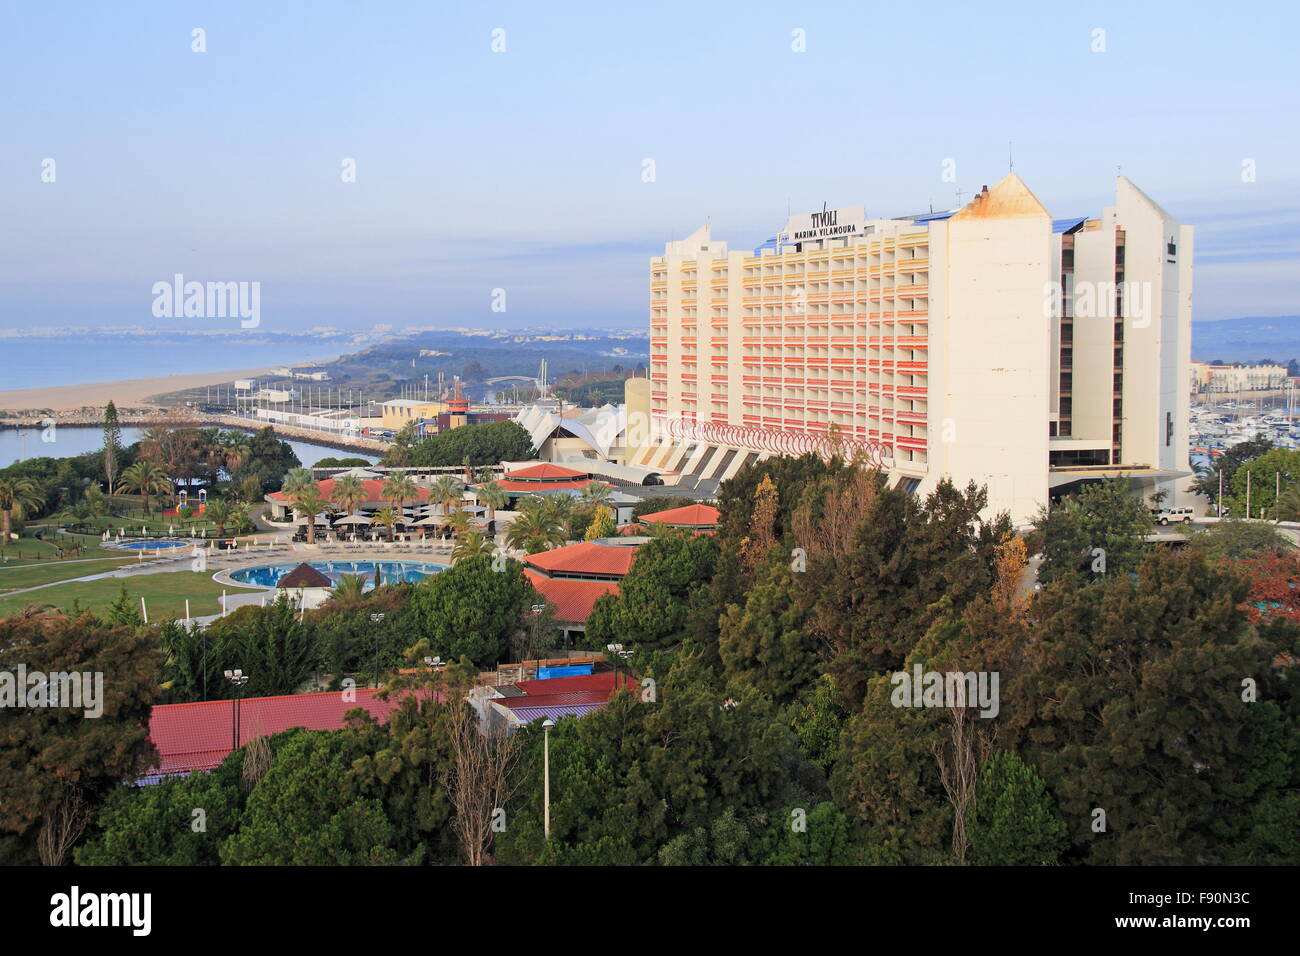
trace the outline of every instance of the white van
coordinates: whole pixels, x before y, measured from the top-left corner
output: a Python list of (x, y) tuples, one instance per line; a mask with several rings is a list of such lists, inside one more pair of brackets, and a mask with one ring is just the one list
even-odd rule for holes
[(1178, 508), (1165, 508), (1152, 511), (1154, 520), (1161, 525), (1167, 525), (1171, 522), (1180, 522), (1190, 523), (1194, 515), (1193, 509), (1189, 507), (1182, 507)]

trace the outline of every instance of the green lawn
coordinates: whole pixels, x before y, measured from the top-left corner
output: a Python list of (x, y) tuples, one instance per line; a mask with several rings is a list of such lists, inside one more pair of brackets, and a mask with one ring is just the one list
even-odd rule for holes
[[(74, 601), (80, 601), (81, 608), (89, 610), (103, 608), (117, 598), (122, 588), (137, 602), (144, 596), (151, 623), (185, 615), (185, 599), (190, 599), (192, 616), (200, 616), (219, 613), (223, 586), (215, 582), (207, 572), (178, 571), (152, 574), (142, 574), (132, 578), (109, 578), (87, 582), (72, 582), (32, 592), (0, 598), (0, 617), (16, 614), (27, 607), (51, 605), (63, 609), (69, 609)], [(225, 587), (227, 591), (242, 593), (240, 589)]]
[[(22, 564), (42, 563), (60, 558), (61, 551), (54, 541), (24, 537), (15, 542), (11, 541), (6, 547), (0, 547), (0, 567), (11, 567)], [(102, 548), (100, 539), (94, 536), (68, 535), (57, 535), (57, 544), (68, 548), (75, 542), (81, 549), (75, 556), (79, 558), (104, 557), (123, 554), (122, 552), (109, 550)]]
[(79, 561), (64, 560), (0, 566), (0, 593), (106, 572), (139, 561), (133, 558), (114, 558)]

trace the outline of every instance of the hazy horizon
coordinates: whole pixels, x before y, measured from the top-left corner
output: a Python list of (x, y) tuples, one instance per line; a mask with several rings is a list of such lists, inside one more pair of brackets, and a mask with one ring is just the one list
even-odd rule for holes
[[(1300, 253), (1300, 131), (1287, 122), (1296, 87), (1290, 47), (1300, 13), (1279, 3), (1255, 5), (1247, 19), (1211, 3), (1152, 10), (1118, 2), (1047, 11), (1022, 3), (974, 16), (961, 4), (932, 4), (921, 28), (906, 8), (848, 9), (834, 3), (734, 12), (671, 1), (644, 12), (583, 3), (556, 10), (509, 2), (486, 9), (436, 9), (412, 2), (365, 10), (342, 2), (265, 6), (242, 2), (169, 8), (140, 3), (84, 8), (20, 5), (0, 14), (0, 57), (9, 142), (0, 156), (9, 227), (0, 240), (0, 329), (92, 326), (173, 328), (151, 314), (152, 286), (182, 273), (189, 281), (260, 283), (262, 331), (330, 327), (368, 332), (377, 324), (505, 329), (638, 329), (647, 326), (648, 260), (705, 222), (735, 249), (758, 246), (783, 225), (788, 212), (865, 203), (869, 216), (897, 216), (952, 207), (1014, 168), (1055, 217), (1096, 216), (1113, 201), (1117, 169), (1196, 233), (1195, 320), (1295, 315)], [(239, 328), (237, 320), (189, 319), (214, 326)]]

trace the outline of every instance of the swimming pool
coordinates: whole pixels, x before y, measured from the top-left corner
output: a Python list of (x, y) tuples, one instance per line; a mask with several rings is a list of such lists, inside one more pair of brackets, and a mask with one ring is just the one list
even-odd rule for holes
[[(308, 563), (310, 567), (322, 572), (336, 585), (343, 576), (358, 575), (366, 579), (365, 588), (373, 588), (377, 568), (383, 585), (401, 582), (415, 583), (430, 575), (446, 569), (447, 565), (415, 561), (318, 561)], [(265, 587), (274, 587), (282, 577), (298, 567), (297, 562), (243, 568), (230, 572), (229, 577), (235, 582)]]
[(191, 541), (170, 539), (136, 539), (132, 540), (114, 541), (105, 542), (103, 547), (113, 549), (135, 551), (149, 551), (164, 550), (188, 547), (192, 545)]

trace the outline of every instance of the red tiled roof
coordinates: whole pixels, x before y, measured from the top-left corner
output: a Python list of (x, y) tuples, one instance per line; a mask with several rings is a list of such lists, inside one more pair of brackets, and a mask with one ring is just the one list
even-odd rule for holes
[(551, 481), (547, 482), (529, 481), (511, 481), (507, 479), (500, 479), (495, 483), (507, 492), (520, 492), (527, 493), (542, 490), (550, 491), (565, 489), (580, 490), (585, 489), (590, 481)]
[(539, 707), (592, 704), (602, 704), (608, 701), (611, 693), (607, 690), (589, 690), (552, 694), (497, 698), (493, 698), (494, 702), (513, 710), (522, 707)]
[[(210, 769), (220, 764), (232, 751), (232, 703), (229, 699), (181, 704), (159, 705), (152, 708), (148, 735), (160, 754), (159, 766), (152, 772), (164, 774)], [(386, 700), (376, 699), (377, 689), (356, 689), (346, 701), (342, 691), (243, 699), (239, 702), (240, 743), (244, 744), (256, 736), (273, 734), (296, 727), (314, 730), (334, 730), (344, 726), (344, 713), (359, 706), (383, 724), (400, 702), (395, 695)]]
[(652, 522), (683, 526), (708, 527), (715, 527), (719, 520), (719, 510), (712, 506), (701, 504), (696, 504), (645, 515), (639, 519), (644, 522)]
[(535, 571), (525, 569), (525, 573), (536, 590), (555, 607), (556, 619), (571, 623), (583, 623), (591, 613), (597, 600), (607, 594), (617, 594), (621, 591), (617, 583), (610, 581), (590, 581), (548, 578)]
[[(371, 479), (360, 482), (363, 488), (363, 495), (362, 502), (382, 502), (390, 500), (383, 496), (382, 491), (385, 481), (380, 479)], [(332, 500), (335, 479), (326, 479), (316, 483), (318, 489), (323, 497)], [(279, 501), (290, 501), (292, 497), (281, 491), (271, 493), (270, 497)], [(405, 500), (424, 500), (428, 498), (429, 491), (422, 487), (418, 489), (417, 498)]]
[[(540, 696), (583, 691), (602, 691), (608, 696), (614, 687), (615, 674), (613, 670), (590, 674), (559, 677), (536, 680), (520, 681), (513, 685), (527, 696)], [(618, 687), (637, 687), (636, 683), (624, 670), (618, 672)]]
[(541, 480), (556, 480), (586, 478), (590, 478), (590, 473), (578, 471), (550, 463), (543, 463), (504, 474), (504, 478), (536, 481)]
[[(491, 702), (509, 710), (517, 721), (525, 723), (544, 717), (555, 719), (565, 716), (583, 716), (603, 708), (613, 694), (615, 686), (613, 672), (521, 682), (515, 686), (524, 691), (523, 697), (493, 698)], [(619, 672), (617, 687), (636, 688), (636, 682), (625, 672)]]
[(530, 555), (523, 559), (526, 564), (554, 574), (598, 574), (623, 576), (627, 574), (636, 556), (636, 547), (627, 545), (604, 545), (593, 542), (582, 542), (571, 545)]

